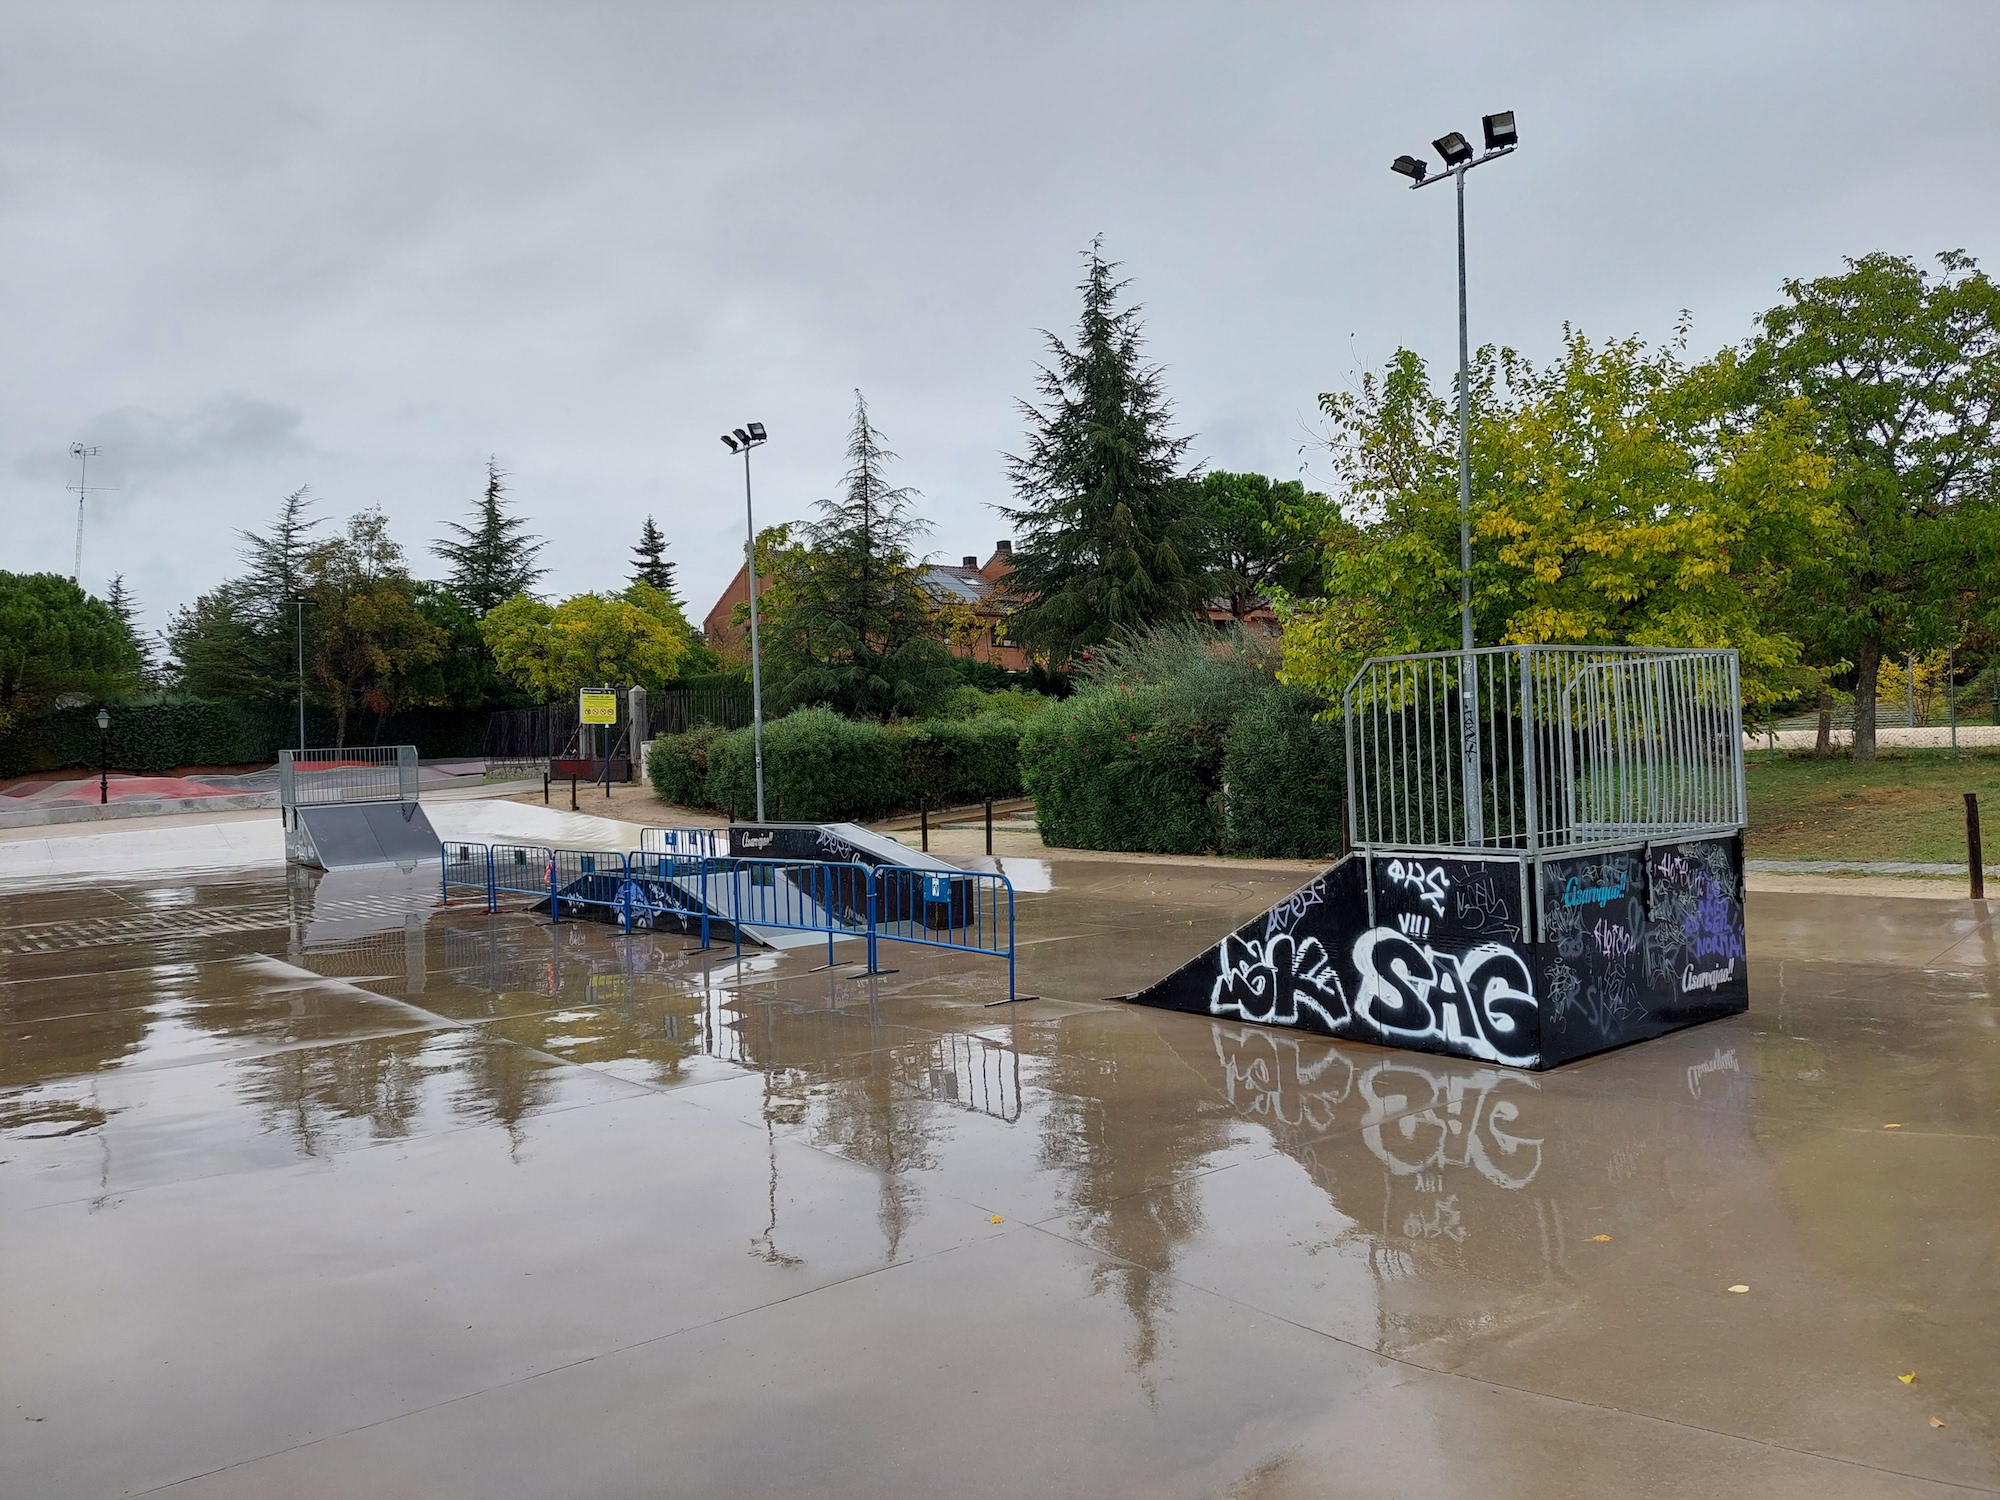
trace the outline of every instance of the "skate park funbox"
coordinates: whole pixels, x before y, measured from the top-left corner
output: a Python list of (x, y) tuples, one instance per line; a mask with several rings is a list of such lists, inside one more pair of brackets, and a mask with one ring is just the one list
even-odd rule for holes
[(1738, 662), (1734, 651), (1524, 646), (1370, 659), (1344, 692), (1349, 853), (1323, 875), (1130, 1000), (1139, 1003), (1538, 1070), (1748, 1008), (1742, 888), (1745, 803)]

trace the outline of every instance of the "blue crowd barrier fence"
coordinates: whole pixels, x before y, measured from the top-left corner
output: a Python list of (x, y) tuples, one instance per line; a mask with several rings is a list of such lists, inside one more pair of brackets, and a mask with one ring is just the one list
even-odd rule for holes
[(558, 849), (550, 850), (549, 893), (552, 920), (560, 922), (563, 908), (601, 907), (621, 915), (625, 929), (630, 931), (630, 883), (627, 856), (618, 852)]
[(496, 906), (501, 895), (542, 898), (551, 894), (553, 877), (553, 853), (548, 847), (501, 843), (490, 846), (491, 875), (489, 883), (492, 904)]
[(482, 843), (446, 842), (441, 845), (441, 891), (443, 904), (450, 905), (453, 889), (474, 890), (489, 911), (493, 905), (492, 877), (493, 873), (491, 847)]
[(1016, 992), (1014, 895), (1011, 883), (1004, 874), (973, 871), (940, 871), (884, 866), (872, 870), (870, 885), (869, 970), (879, 970), (878, 945), (881, 941), (901, 942), (1005, 958), (1008, 966), (1008, 995), (1011, 1000)]
[(707, 861), (699, 856), (642, 850), (627, 854), (629, 884), (627, 929), (640, 920), (649, 928), (657, 926), (662, 918), (672, 917), (685, 929), (698, 924), (703, 948), (709, 946), (710, 907), (706, 895)]
[(834, 960), (833, 944), (841, 937), (866, 937), (869, 930), (869, 887), (867, 866), (842, 862), (755, 859), (724, 857), (705, 860), (704, 900), (711, 910), (730, 921), (739, 955), (743, 926), (826, 933), (830, 965)]
[(641, 829), (641, 852), (710, 858), (725, 857), (730, 853), (729, 831), (725, 828), (648, 826)]

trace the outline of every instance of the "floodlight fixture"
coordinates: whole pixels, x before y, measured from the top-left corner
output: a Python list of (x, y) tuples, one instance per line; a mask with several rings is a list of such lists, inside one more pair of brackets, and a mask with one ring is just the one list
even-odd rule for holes
[(732, 454), (739, 452), (739, 446), (735, 438), (725, 433), (721, 438)]
[(739, 444), (746, 446), (750, 444), (751, 440), (749, 435), (743, 427), (733, 428), (733, 435)]
[(1470, 162), (1474, 155), (1473, 147), (1460, 132), (1450, 132), (1434, 141), (1433, 145), (1448, 168), (1458, 168)]
[(747, 424), (749, 437), (754, 441), (761, 442), (766, 440), (767, 433), (764, 425), (758, 422), (751, 422)]
[(1405, 154), (1397, 157), (1391, 165), (1391, 170), (1412, 179), (1413, 185), (1421, 185), (1425, 178), (1428, 170), (1427, 163), (1416, 157)]
[(1514, 111), (1508, 110), (1485, 115), (1482, 120), (1486, 150), (1490, 151), (1511, 148), (1518, 144), (1518, 139)]

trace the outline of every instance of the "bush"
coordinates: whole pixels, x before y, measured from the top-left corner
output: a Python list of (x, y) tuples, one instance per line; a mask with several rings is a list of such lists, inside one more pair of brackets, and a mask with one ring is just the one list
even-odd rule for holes
[(1077, 693), (1030, 720), (1021, 747), (1022, 772), (1045, 842), (1057, 846), (1181, 854), (1226, 850), (1238, 854), (1316, 856), (1338, 848), (1344, 765), (1336, 726), (1315, 724), (1316, 700), (1275, 683), (1271, 651), (1242, 633), (1178, 627), (1118, 642), (1098, 653)]
[[(926, 804), (937, 807), (1019, 795), (1021, 721), (993, 712), (965, 722), (927, 721), (889, 725), (844, 719), (829, 709), (801, 710), (767, 723), (765, 730), (766, 811), (772, 818), (793, 821), (866, 821)], [(756, 805), (753, 731), (703, 729), (655, 739), (649, 755), (649, 776), (656, 793), (669, 802), (750, 817)]]
[(1333, 855), (1343, 847), (1344, 741), (1341, 725), (1314, 718), (1319, 701), (1288, 687), (1276, 686), (1247, 703), (1231, 725), (1222, 762), (1224, 847), (1229, 853), (1260, 857), (1313, 858)]
[(711, 745), (726, 732), (712, 725), (703, 725), (685, 733), (661, 737), (653, 740), (647, 753), (647, 774), (656, 794), (664, 801), (682, 807), (700, 807), (706, 805), (706, 782), (709, 774)]
[(1049, 699), (1037, 693), (1014, 689), (989, 690), (966, 684), (945, 695), (933, 706), (925, 717), (931, 720), (972, 720), (988, 714), (997, 714), (1011, 719), (1024, 720), (1032, 717), (1049, 703)]
[(1215, 772), (1220, 748), (1201, 722), (1163, 686), (1088, 688), (1030, 721), (1021, 746), (1023, 784), (1036, 803), (1038, 823), (1045, 843), (1069, 847), (1186, 854), (1210, 851), (1219, 846)]

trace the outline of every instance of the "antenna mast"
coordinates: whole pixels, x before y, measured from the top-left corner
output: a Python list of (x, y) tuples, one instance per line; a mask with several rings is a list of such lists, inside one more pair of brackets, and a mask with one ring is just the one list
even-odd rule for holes
[(87, 486), (87, 464), (90, 457), (99, 455), (101, 448), (76, 442), (71, 445), (69, 452), (79, 460), (79, 479), (77, 484), (67, 487), (78, 494), (78, 511), (77, 532), (72, 581), (80, 587), (80, 574), (85, 502), (88, 493), (116, 489), (115, 486)]

